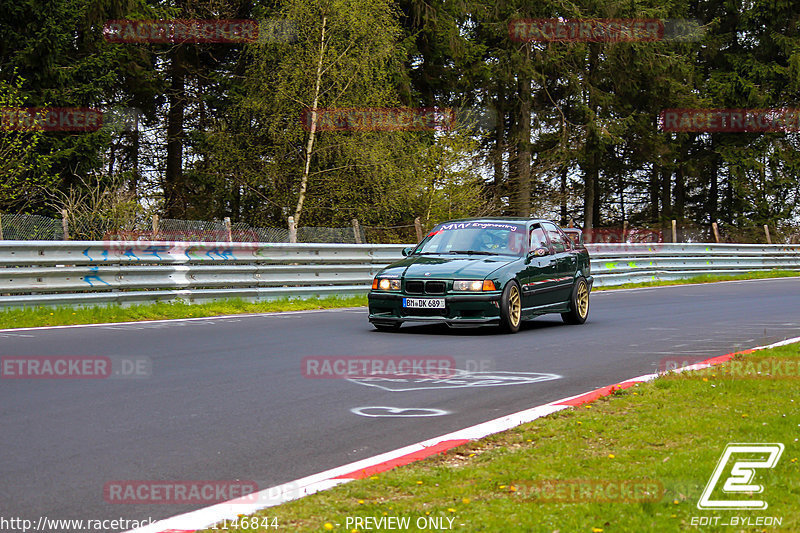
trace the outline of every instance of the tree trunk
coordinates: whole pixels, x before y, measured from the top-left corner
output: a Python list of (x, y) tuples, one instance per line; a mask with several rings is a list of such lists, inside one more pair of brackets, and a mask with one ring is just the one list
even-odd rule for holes
[(527, 64), (530, 60), (530, 45), (525, 43), (526, 63), (519, 76), (518, 88), (520, 104), (517, 133), (517, 162), (518, 170), (517, 174), (516, 209), (517, 216), (526, 217), (530, 216), (531, 208), (531, 144), (530, 140), (531, 132), (531, 76), (526, 72)]
[(560, 176), (560, 223), (562, 227), (566, 227), (568, 220), (568, 203), (567, 184), (568, 168), (565, 164), (562, 168)]
[(498, 98), (498, 102), (496, 108), (496, 115), (497, 119), (495, 127), (494, 146), (492, 157), (493, 171), (492, 202), (499, 213), (502, 202), (501, 198), (503, 190), (504, 172), (505, 136), (505, 111), (501, 102), (501, 98)]
[(660, 215), (659, 204), (659, 175), (660, 167), (654, 163), (650, 171), (649, 184), (649, 198), (651, 213), (650, 218), (653, 223), (658, 223)]
[(313, 102), (311, 112), (311, 120), (310, 131), (305, 153), (305, 161), (298, 199), (294, 215), (294, 222), (298, 227), (306, 194), (314, 143), (318, 117), (317, 110), (321, 86), (321, 80), (323, 73), (323, 62), (325, 51), (325, 35), (327, 18), (323, 16), (322, 23), (320, 45), (315, 84), (315, 88)]
[(584, 230), (589, 238), (591, 237), (591, 229), (599, 224), (600, 209), (599, 198), (599, 177), (600, 141), (598, 131), (597, 116), (599, 107), (593, 94), (596, 75), (595, 71), (598, 62), (599, 50), (597, 43), (590, 43), (588, 67), (586, 75), (586, 93), (585, 97), (590, 111), (590, 121), (587, 125), (588, 130), (584, 150)]
[(186, 66), (183, 45), (175, 45), (170, 52), (171, 60), (170, 68), (171, 76), (171, 83), (168, 93), (167, 130), (167, 153), (164, 186), (165, 214), (167, 218), (184, 218), (187, 209), (186, 188), (182, 171), (182, 152), (184, 136), (183, 126), (186, 101), (185, 88)]

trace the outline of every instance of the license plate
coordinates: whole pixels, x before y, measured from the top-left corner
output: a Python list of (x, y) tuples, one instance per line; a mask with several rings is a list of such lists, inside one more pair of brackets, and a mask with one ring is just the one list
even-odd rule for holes
[(445, 300), (441, 298), (403, 298), (403, 307), (406, 308), (435, 309), (445, 309)]

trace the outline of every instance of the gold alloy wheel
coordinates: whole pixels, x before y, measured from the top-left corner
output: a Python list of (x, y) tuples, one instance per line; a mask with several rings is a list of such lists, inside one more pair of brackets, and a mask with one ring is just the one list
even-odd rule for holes
[(521, 314), (521, 303), (519, 291), (516, 285), (512, 285), (510, 289), (508, 302), (509, 308), (509, 319), (511, 326), (515, 327), (519, 326)]
[(585, 281), (581, 280), (579, 284), (577, 295), (577, 311), (578, 315), (582, 318), (586, 317), (588, 313), (589, 301), (589, 293), (587, 285)]

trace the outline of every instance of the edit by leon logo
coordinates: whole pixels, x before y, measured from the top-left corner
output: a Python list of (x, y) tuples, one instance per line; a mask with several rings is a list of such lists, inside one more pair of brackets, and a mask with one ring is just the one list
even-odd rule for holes
[[(753, 483), (756, 469), (770, 469), (775, 467), (784, 449), (784, 445), (780, 443), (729, 443), (723, 452), (716, 467), (697, 504), (698, 509), (736, 510), (747, 509), (765, 509), (769, 506), (766, 501), (753, 499), (742, 500), (733, 498), (745, 494), (760, 494), (765, 490), (762, 485)], [(730, 495), (730, 499), (712, 499), (712, 494), (726, 470), (729, 463), (733, 464), (721, 490), (723, 494)]]

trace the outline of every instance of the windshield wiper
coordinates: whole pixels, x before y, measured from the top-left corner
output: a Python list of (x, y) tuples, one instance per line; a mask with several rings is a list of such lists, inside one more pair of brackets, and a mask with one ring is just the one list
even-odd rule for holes
[(448, 253), (451, 254), (456, 254), (479, 255), (497, 255), (499, 254), (491, 252), (485, 251), (463, 250), (452, 250)]

